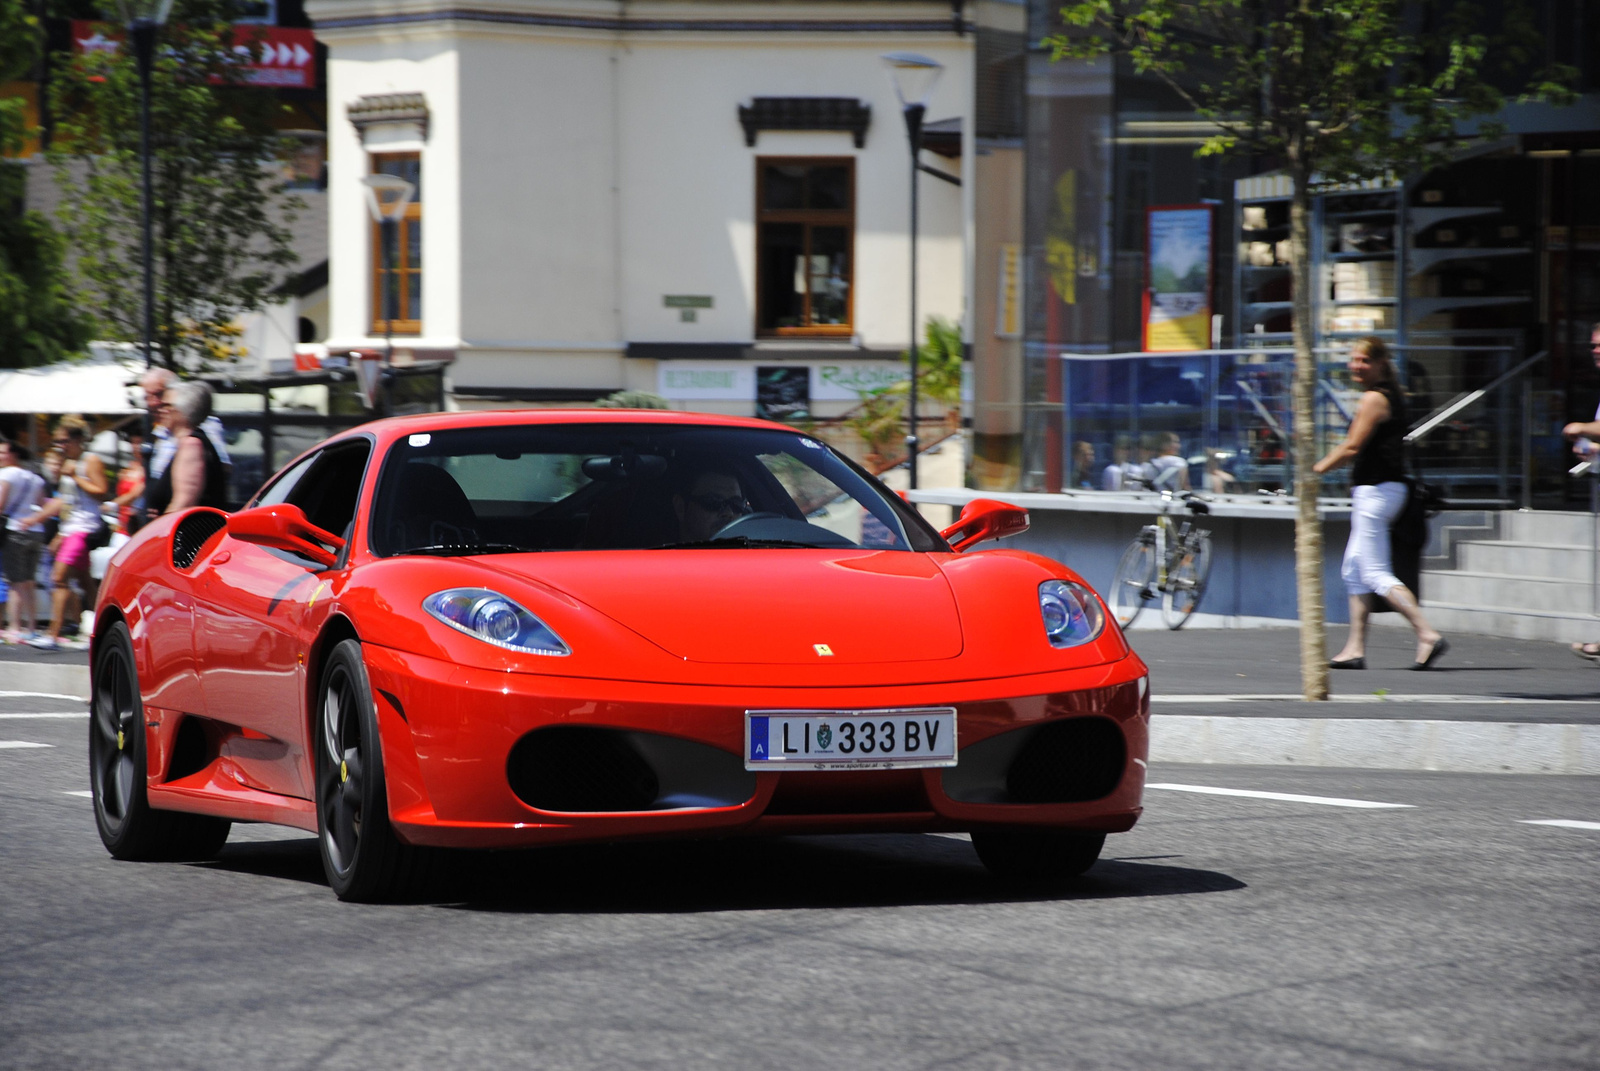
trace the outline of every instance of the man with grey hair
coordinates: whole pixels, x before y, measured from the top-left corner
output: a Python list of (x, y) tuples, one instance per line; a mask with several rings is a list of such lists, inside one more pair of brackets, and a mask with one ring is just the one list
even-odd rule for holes
[[(168, 388), (180, 382), (177, 376), (169, 369), (154, 367), (145, 372), (138, 381), (143, 391), (146, 406), (150, 414), (152, 433), (151, 453), (147, 462), (146, 481), (153, 481), (163, 475), (170, 464), (179, 444), (169, 430), (163, 408), (164, 395)], [(200, 426), (219, 458), (224, 470), (224, 476), (231, 472), (231, 460), (226, 447), (223, 425), (215, 415), (208, 415)]]
[(168, 386), (163, 395), (165, 421), (175, 445), (170, 463), (147, 485), (146, 504), (151, 517), (174, 513), (195, 506), (226, 508), (226, 478), (221, 461), (210, 439), (200, 429), (210, 414), (212, 392), (203, 382), (189, 381)]

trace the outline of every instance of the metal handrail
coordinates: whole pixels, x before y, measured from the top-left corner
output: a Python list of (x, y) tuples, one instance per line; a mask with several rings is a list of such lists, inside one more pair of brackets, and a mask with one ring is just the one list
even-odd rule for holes
[(1507, 371), (1482, 388), (1459, 395), (1450, 402), (1436, 410), (1416, 426), (1403, 437), (1403, 442), (1408, 445), (1419, 441), (1441, 424), (1456, 414), (1476, 403), (1509, 380), (1517, 376), (1548, 355), (1548, 351), (1540, 351)]

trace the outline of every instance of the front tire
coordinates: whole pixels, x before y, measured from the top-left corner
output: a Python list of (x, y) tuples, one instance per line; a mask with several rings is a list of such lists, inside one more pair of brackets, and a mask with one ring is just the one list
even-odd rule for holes
[(212, 858), (226, 841), (232, 823), (227, 819), (152, 809), (147, 798), (148, 770), (144, 716), (131, 638), (125, 623), (118, 621), (108, 629), (95, 657), (89, 736), (91, 792), (98, 833), (111, 856), (121, 860), (197, 860)]
[(409, 890), (417, 878), (421, 852), (400, 841), (389, 820), (376, 711), (359, 641), (349, 638), (336, 645), (326, 663), (319, 688), (315, 736), (317, 800), (320, 854), (330, 886), (340, 900), (362, 902), (387, 901)]
[(1135, 621), (1147, 603), (1155, 597), (1154, 585), (1156, 569), (1154, 537), (1142, 532), (1137, 540), (1126, 549), (1114, 575), (1107, 601), (1114, 618), (1120, 627), (1127, 628)]
[(1059, 884), (1081, 875), (1097, 862), (1104, 845), (1105, 834), (1084, 834), (1052, 829), (1028, 828), (976, 830), (971, 834), (973, 844), (982, 862), (996, 878), (1011, 884), (1046, 887)]

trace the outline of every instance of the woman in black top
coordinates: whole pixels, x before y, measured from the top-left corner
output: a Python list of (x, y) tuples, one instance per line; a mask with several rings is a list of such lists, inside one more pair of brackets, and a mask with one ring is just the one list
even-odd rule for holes
[(1390, 530), (1406, 506), (1407, 491), (1401, 441), (1408, 425), (1405, 401), (1383, 340), (1370, 336), (1354, 343), (1348, 365), (1352, 380), (1364, 390), (1344, 441), (1312, 467), (1321, 475), (1353, 459), (1351, 530), (1341, 572), (1349, 594), (1350, 630), (1344, 649), (1329, 662), (1334, 669), (1365, 669), (1364, 653), (1369, 615), (1380, 597), (1406, 618), (1416, 632), (1417, 648), (1413, 669), (1429, 669), (1448, 649), (1448, 642), (1427, 622), (1413, 593), (1396, 578), (1391, 567)]
[(147, 485), (146, 505), (151, 518), (197, 506), (209, 506), (223, 510), (226, 500), (225, 473), (219, 456), (200, 426), (211, 413), (211, 391), (204, 383), (189, 381), (168, 386), (163, 397), (163, 414), (171, 435), (179, 443), (174, 456), (161, 475)]

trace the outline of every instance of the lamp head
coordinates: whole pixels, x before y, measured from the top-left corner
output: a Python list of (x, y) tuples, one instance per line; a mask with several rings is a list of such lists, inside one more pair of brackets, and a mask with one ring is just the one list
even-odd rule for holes
[(130, 28), (137, 26), (160, 26), (166, 24), (173, 5), (173, 0), (116, 0), (117, 13), (121, 22)]
[(893, 52), (881, 57), (889, 69), (902, 110), (914, 107), (926, 108), (943, 70), (943, 65), (927, 56), (906, 52)]
[(376, 222), (397, 221), (403, 217), (415, 191), (415, 187), (411, 182), (394, 175), (380, 173), (364, 177), (361, 181), (365, 189), (367, 204), (370, 212)]

